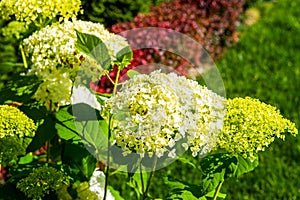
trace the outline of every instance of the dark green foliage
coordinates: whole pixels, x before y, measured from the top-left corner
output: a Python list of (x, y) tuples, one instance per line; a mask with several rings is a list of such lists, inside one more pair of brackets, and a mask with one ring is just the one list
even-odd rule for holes
[(84, 13), (81, 17), (82, 19), (91, 21), (95, 22), (99, 22), (103, 24), (107, 27), (111, 26), (118, 22), (124, 22), (132, 20), (137, 14), (141, 13), (145, 13), (149, 12), (151, 5), (156, 5), (169, 0), (84, 0), (82, 1)]
[(19, 73), (21, 71), (21, 67), (16, 64), (19, 60), (18, 53), (18, 46), (16, 42), (17, 41), (8, 40), (2, 35), (2, 31), (1, 29), (6, 25), (6, 21), (0, 20), (0, 91), (4, 85), (5, 85), (12, 75)]
[[(300, 95), (299, 91), (300, 85), (300, 14), (299, 9), (300, 5), (300, 1), (284, 0), (280, 0), (275, 3), (264, 3), (258, 4), (262, 15), (261, 19), (255, 25), (243, 29), (240, 41), (233, 49), (227, 51), (225, 56), (217, 65), (223, 77), (228, 97), (245, 96), (251, 96), (278, 107), (284, 116), (295, 122), (299, 130), (300, 127)], [(223, 192), (228, 192), (228, 199), (249, 199), (254, 200), (261, 199), (265, 200), (282, 199), (300, 199), (299, 179), (300, 173), (299, 162), (300, 154), (299, 135), (298, 138), (287, 137), (285, 142), (276, 142), (265, 152), (260, 155), (260, 165), (254, 171), (244, 176), (237, 182), (233, 180), (224, 185)]]
[(7, 137), (0, 138), (0, 164), (4, 165), (4, 166), (13, 160), (17, 160), (18, 157), (26, 154), (26, 148), (29, 144), (31, 142), (32, 138), (20, 138), (17, 136), (5, 136)]
[(51, 167), (44, 166), (34, 170), (33, 172), (29, 174), (29, 176), (19, 181), (17, 185), (17, 188), (21, 190), (28, 198), (35, 199), (39, 199), (47, 195), (47, 196), (51, 195), (55, 196), (54, 194), (58, 191), (64, 186), (69, 184), (69, 182), (66, 176), (61, 172)]

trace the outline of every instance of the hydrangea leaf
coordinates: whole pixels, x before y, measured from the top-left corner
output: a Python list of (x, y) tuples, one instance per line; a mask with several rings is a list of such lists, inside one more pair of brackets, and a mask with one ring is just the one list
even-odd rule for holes
[(89, 34), (83, 33), (76, 31), (77, 39), (76, 48), (80, 51), (90, 56), (104, 69), (108, 69), (111, 65), (111, 57), (110, 57), (108, 49), (103, 41), (99, 38), (93, 35)]
[(68, 111), (70, 107), (71, 106), (67, 106), (62, 108), (56, 113), (56, 121), (55, 128), (57, 129), (59, 137), (65, 140), (69, 140), (78, 141), (81, 139), (78, 135), (76, 127), (74, 121), (75, 117)]
[(117, 51), (116, 57), (116, 61), (117, 59), (116, 63), (120, 68), (121, 66), (121, 69), (130, 64), (131, 59), (132, 61), (133, 55), (131, 48), (128, 46), (125, 47), (118, 52)]
[(259, 163), (257, 154), (256, 157), (255, 155), (256, 159), (254, 161), (247, 157), (247, 158), (242, 157), (244, 156), (238, 155), (237, 157), (238, 161), (238, 165), (235, 173), (235, 176), (238, 177), (245, 173), (247, 173), (255, 169), (258, 165)]
[(136, 71), (131, 69), (132, 70), (128, 70), (127, 73), (128, 77), (131, 79), (135, 76), (140, 74), (140, 73)]
[(201, 186), (194, 185), (192, 184), (169, 177), (164, 177), (164, 182), (168, 185), (170, 193), (168, 195), (167, 199), (177, 199), (190, 200), (194, 200), (198, 199), (205, 198), (205, 194), (202, 191), (202, 190)]
[(207, 193), (208, 193), (215, 190), (220, 182), (224, 181), (224, 179), (228, 177), (232, 177), (235, 173), (237, 169), (238, 164), (238, 160), (236, 156), (228, 154), (223, 154), (219, 153), (221, 154), (213, 154), (206, 157), (201, 160), (200, 164), (202, 169), (203, 175), (203, 190)]
[(78, 144), (66, 143), (64, 147), (64, 151), (63, 153), (62, 160), (64, 164), (68, 164), (73, 170), (73, 171), (77, 171), (78, 175), (82, 178), (87, 180), (91, 177), (96, 166), (97, 161), (94, 157), (94, 156), (89, 153), (84, 146)]
[(108, 186), (108, 189), (112, 194), (115, 199), (116, 200), (124, 200), (124, 198), (120, 196), (120, 195), (119, 191), (115, 190), (112, 186)]
[(15, 76), (8, 82), (6, 87), (1, 91), (0, 102), (2, 104), (8, 101), (8, 100), (13, 101), (27, 103), (33, 100), (31, 98), (36, 91), (40, 82), (37, 78), (36, 76), (25, 76), (19, 77), (21, 76)]
[(36, 150), (42, 146), (46, 141), (50, 140), (56, 135), (57, 131), (55, 127), (55, 121), (54, 116), (50, 115), (48, 115), (44, 120), (44, 121), (38, 128), (35, 136), (30, 144), (27, 149), (27, 152), (32, 152)]
[(57, 122), (56, 127), (58, 131), (58, 135), (63, 139), (68, 140), (72, 140), (73, 143), (78, 143), (79, 141), (83, 142), (86, 146), (91, 152), (91, 153), (104, 148), (107, 148), (108, 128), (107, 124), (101, 117), (99, 111), (93, 108), (88, 105), (83, 103), (79, 103), (71, 106), (67, 106), (61, 109), (56, 115)]

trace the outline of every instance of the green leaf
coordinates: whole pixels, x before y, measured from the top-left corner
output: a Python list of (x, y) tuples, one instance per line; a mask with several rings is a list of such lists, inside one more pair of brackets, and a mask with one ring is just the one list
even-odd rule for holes
[(98, 120), (103, 120), (103, 118), (102, 118), (99, 110), (95, 109), (89, 105), (84, 103), (80, 103), (76, 104), (72, 105), (73, 106), (69, 108), (69, 112), (75, 117), (75, 121), (81, 121)]
[(32, 152), (40, 148), (45, 142), (50, 140), (56, 135), (57, 131), (55, 127), (55, 120), (53, 115), (48, 115), (44, 120), (44, 121), (38, 128), (34, 137), (32, 141), (27, 148), (27, 152)]
[(121, 197), (119, 191), (115, 190), (112, 186), (108, 186), (108, 188), (115, 200), (123, 200), (125, 199)]
[(68, 106), (61, 109), (56, 115), (57, 122), (56, 127), (58, 131), (58, 135), (63, 139), (67, 140), (71, 140), (74, 142), (82, 141), (88, 147), (91, 153), (95, 153), (101, 150), (107, 149), (108, 127), (106, 121), (102, 119), (98, 110), (95, 109), (84, 103), (80, 103), (72, 106)]
[(140, 74), (140, 73), (136, 71), (131, 69), (132, 70), (128, 70), (127, 73), (128, 77), (131, 79), (135, 76)]
[[(143, 193), (144, 191), (142, 190), (143, 188), (142, 186), (141, 175), (140, 173), (134, 173), (133, 176), (128, 177), (130, 178), (128, 182), (127, 183), (130, 187), (134, 189), (138, 198), (139, 200), (140, 198), (140, 197)], [(142, 173), (143, 182), (144, 184), (144, 189), (145, 189), (147, 182), (148, 178), (148, 174), (146, 173)]]
[[(213, 198), (215, 193), (215, 191), (212, 191), (208, 193), (208, 195), (207, 193), (205, 197), (207, 197)], [(217, 196), (218, 197), (224, 199), (225, 199), (227, 195), (223, 193), (221, 193), (219, 192)], [(203, 198), (205, 199), (207, 198)]]
[(213, 154), (206, 157), (202, 159), (200, 163), (203, 174), (202, 173), (203, 181), (202, 179), (203, 185), (203, 190), (206, 194), (216, 189), (219, 183), (225, 180), (225, 178), (234, 176), (235, 172), (237, 168), (238, 160), (235, 155), (227, 154), (223, 154), (219, 153), (221, 154)]
[(89, 146), (91, 149), (91, 151), (104, 151), (107, 149), (108, 127), (107, 122), (103, 120), (97, 121), (99, 120), (92, 120), (88, 121), (80, 121), (82, 122), (75, 121), (76, 126), (78, 133), (81, 138), (82, 142)]
[(175, 179), (171, 177), (164, 177), (164, 182), (168, 185), (168, 189), (170, 192), (167, 199), (178, 199), (189, 200), (198, 199), (204, 196), (205, 194), (202, 193), (202, 189), (201, 186), (190, 184), (186, 182)]
[(77, 131), (77, 129), (74, 122), (75, 117), (69, 112), (71, 106), (67, 106), (60, 109), (56, 114), (56, 122), (55, 126), (58, 132), (58, 134), (62, 139), (67, 140), (80, 141), (81, 139), (78, 134)]
[(236, 178), (237, 177), (240, 177), (242, 174), (247, 173), (255, 169), (258, 165), (259, 164), (258, 157), (259, 156), (255, 155), (256, 159), (254, 161), (250, 161), (250, 160), (247, 156), (247, 158), (242, 157), (244, 156), (239, 155), (237, 156), (238, 160), (238, 164), (237, 169), (235, 173)]
[(64, 164), (68, 164), (72, 169), (74, 171), (79, 173), (78, 176), (80, 176), (85, 180), (89, 180), (89, 179), (92, 175), (96, 167), (96, 163), (97, 161), (94, 156), (93, 156), (89, 153), (85, 147), (79, 144), (65, 143), (64, 150), (62, 156), (62, 161)]
[(99, 105), (104, 105), (105, 101), (111, 97), (113, 95), (111, 94), (104, 94), (106, 93), (103, 94), (99, 93), (95, 93), (95, 94), (97, 101), (101, 104)]
[(30, 153), (26, 154), (25, 156), (21, 157), (18, 163), (19, 164), (27, 164), (33, 161), (34, 160), (34, 156)]
[(22, 76), (18, 75), (18, 76), (13, 77), (7, 84), (5, 88), (1, 90), (0, 100), (0, 104), (3, 104), (9, 100), (13, 102), (15, 102), (13, 101), (25, 103), (32, 102), (32, 97), (33, 95), (36, 91), (39, 85), (40, 81), (36, 76)]
[(183, 162), (181, 163), (187, 164), (195, 169), (197, 169), (196, 165), (186, 158), (182, 157), (181, 157), (177, 159), (179, 160), (177, 161)]
[(133, 58), (133, 54), (131, 49), (130, 46), (127, 46), (125, 47), (119, 51), (116, 55), (116, 59), (115, 63), (121, 68), (119, 69), (123, 69), (126, 66), (130, 64), (130, 62)]
[(89, 34), (83, 33), (76, 31), (77, 38), (76, 47), (78, 50), (84, 53), (92, 58), (104, 69), (108, 69), (111, 65), (111, 58), (109, 54), (109, 52), (104, 42), (99, 38), (93, 35)]

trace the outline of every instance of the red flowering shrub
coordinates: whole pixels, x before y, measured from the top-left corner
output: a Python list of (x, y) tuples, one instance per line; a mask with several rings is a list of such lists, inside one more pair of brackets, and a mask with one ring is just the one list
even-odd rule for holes
[[(185, 76), (192, 60), (200, 63), (203, 55), (202, 49), (198, 50), (200, 43), (214, 60), (219, 58), (222, 54), (227, 46), (230, 46), (237, 41), (237, 35), (236, 28), (240, 15), (243, 10), (244, 0), (174, 0), (152, 8), (150, 13), (146, 15), (139, 14), (132, 22), (115, 24), (109, 30), (115, 33), (120, 34), (127, 38), (130, 44), (133, 48), (133, 60), (130, 66), (132, 68), (141, 65), (146, 65), (150, 63), (159, 63), (167, 66), (171, 66)], [(172, 34), (168, 34), (168, 29), (174, 30), (190, 37), (197, 41), (197, 46), (195, 43), (178, 45), (182, 39), (174, 38)], [(160, 27), (159, 33), (151, 33), (151, 29), (142, 30), (132, 35), (126, 31), (138, 28), (146, 28), (148, 27)], [(110, 87), (102, 82), (105, 78), (98, 83), (98, 87)], [(167, 49), (162, 49), (161, 44), (167, 45)], [(175, 40), (180, 41), (175, 44), (170, 44)], [(180, 52), (180, 56), (176, 55), (179, 47)], [(152, 48), (144, 49), (142, 48), (152, 46)], [(104, 89), (109, 93), (110, 89)], [(152, 43), (149, 46), (148, 42)]]

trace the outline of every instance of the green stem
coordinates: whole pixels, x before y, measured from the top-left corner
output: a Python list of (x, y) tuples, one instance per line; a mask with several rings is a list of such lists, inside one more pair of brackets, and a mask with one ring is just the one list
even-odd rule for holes
[(106, 75), (110, 82), (114, 85), (115, 85), (115, 83), (111, 78), (109, 75), (109, 73), (106, 74)]
[(109, 171), (110, 167), (109, 169), (110, 161), (110, 149), (111, 143), (110, 145), (111, 131), (111, 127), (112, 115), (110, 115), (109, 120), (108, 138), (108, 142), (107, 157), (106, 169), (105, 176), (105, 180), (104, 195), (103, 200), (106, 200), (107, 192), (108, 183), (109, 179)]
[(113, 90), (113, 95), (117, 94), (116, 93), (117, 88), (118, 84), (119, 74), (120, 76), (120, 71), (121, 71), (119, 67), (116, 75), (116, 77), (115, 82)]
[[(112, 124), (111, 126), (112, 120), (112, 116), (110, 113), (109, 117), (108, 132), (108, 138), (107, 161), (105, 176), (105, 180), (104, 195), (103, 199), (106, 200), (107, 192), (108, 183), (109, 179), (109, 172), (110, 166), (109, 168), (110, 162), (110, 151), (111, 145), (110, 141), (111, 137), (111, 130)], [(115, 82), (114, 83), (113, 95), (117, 94), (116, 93), (117, 88), (118, 84), (119, 75), (120, 75), (121, 68), (118, 68), (118, 69)]]
[(144, 182), (143, 178), (142, 165), (142, 160), (140, 163), (140, 175), (142, 187), (142, 193), (144, 193)]
[(153, 178), (156, 167), (157, 161), (157, 157), (155, 156), (153, 163), (152, 170), (150, 174), (149, 178), (147, 182), (147, 186), (145, 192), (143, 193), (142, 200), (145, 200), (148, 196), (148, 190), (149, 190), (152, 178)]
[(25, 68), (28, 68), (28, 66), (25, 54), (24, 50), (22, 45), (20, 43), (19, 47), (21, 51), (22, 58), (24, 65)]
[(221, 188), (224, 181), (223, 179), (218, 185), (217, 189), (214, 194), (213, 200), (216, 200)]

